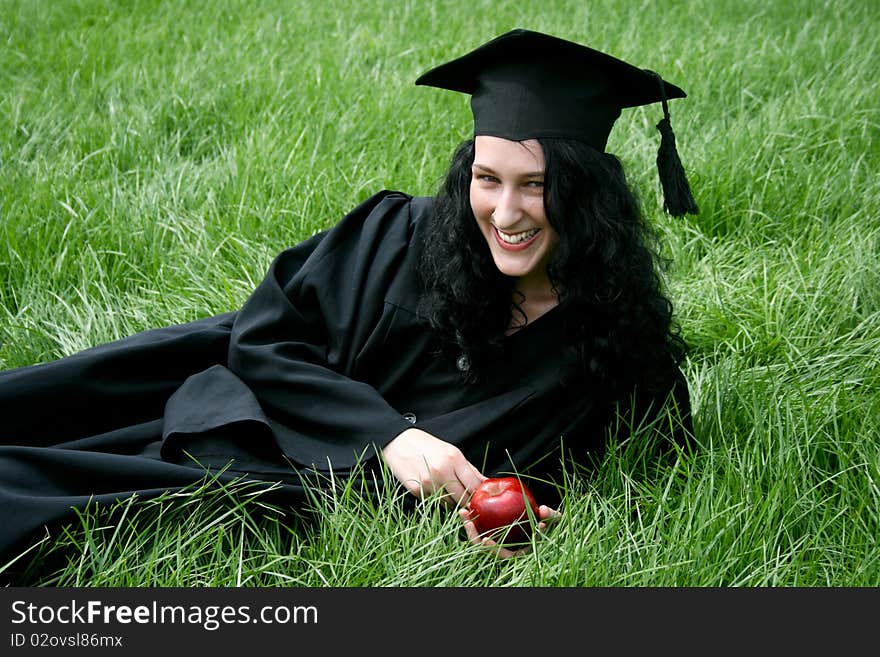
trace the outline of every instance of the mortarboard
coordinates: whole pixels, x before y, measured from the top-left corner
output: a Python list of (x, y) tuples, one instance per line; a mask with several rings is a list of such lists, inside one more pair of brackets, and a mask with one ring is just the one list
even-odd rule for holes
[(574, 138), (604, 152), (609, 134), (622, 109), (661, 102), (665, 117), (656, 125), (662, 134), (657, 163), (665, 198), (664, 207), (671, 215), (681, 215), (698, 211), (677, 152), (669, 117), (667, 99), (687, 97), (682, 89), (649, 70), (639, 68), (612, 56), (573, 42), (530, 30), (516, 29), (499, 36), (463, 56), (433, 68), (420, 76), (415, 83), (470, 94), (474, 120), (474, 135), (490, 135), (518, 141), (540, 138)]

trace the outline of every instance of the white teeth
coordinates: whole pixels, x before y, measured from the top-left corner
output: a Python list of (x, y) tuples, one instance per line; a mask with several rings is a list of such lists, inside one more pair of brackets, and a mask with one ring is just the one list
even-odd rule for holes
[(513, 234), (509, 234), (497, 229), (496, 230), (498, 234), (504, 242), (511, 244), (516, 244), (521, 243), (530, 239), (539, 232), (540, 229), (533, 229)]

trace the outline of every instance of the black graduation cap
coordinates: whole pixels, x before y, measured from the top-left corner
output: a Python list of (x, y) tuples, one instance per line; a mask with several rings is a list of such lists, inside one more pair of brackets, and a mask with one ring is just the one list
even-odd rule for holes
[(639, 68), (605, 53), (554, 36), (523, 29), (516, 29), (497, 37), (461, 57), (435, 67), (419, 77), (415, 83), (470, 94), (475, 135), (490, 135), (518, 141), (537, 138), (574, 138), (604, 152), (609, 134), (622, 109), (661, 102), (665, 117), (656, 125), (662, 134), (657, 162), (665, 197), (664, 208), (673, 215), (681, 215), (698, 211), (677, 152), (669, 118), (667, 99), (687, 97), (682, 89), (649, 70)]

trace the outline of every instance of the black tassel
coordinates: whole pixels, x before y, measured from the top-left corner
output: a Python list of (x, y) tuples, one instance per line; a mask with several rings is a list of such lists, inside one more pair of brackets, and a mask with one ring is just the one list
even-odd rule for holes
[(664, 210), (674, 216), (681, 216), (686, 213), (697, 214), (699, 210), (695, 201), (677, 150), (675, 139), (670, 120), (664, 85), (660, 76), (655, 73), (660, 86), (664, 117), (656, 126), (661, 134), (661, 141), (658, 152), (657, 161), (658, 172), (664, 195)]

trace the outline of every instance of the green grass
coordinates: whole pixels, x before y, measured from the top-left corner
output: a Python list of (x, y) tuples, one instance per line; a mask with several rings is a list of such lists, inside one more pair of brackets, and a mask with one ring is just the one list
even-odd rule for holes
[(512, 27), (528, 27), (575, 39), (658, 71), (687, 90), (690, 98), (671, 103), (672, 119), (702, 214), (677, 220), (661, 213), (654, 163), (659, 107), (628, 110), (612, 134), (608, 150), (620, 154), (672, 261), (666, 280), (691, 351), (687, 366), (701, 448), (672, 464), (650, 465), (636, 444), (609, 454), (594, 473), (571, 481), (564, 491), (564, 517), (525, 557), (501, 562), (461, 540), (457, 519), (432, 501), (405, 514), (396, 495), (367, 503), (345, 488), (315, 500), (319, 521), (282, 517), (245, 484), (120, 505), (112, 523), (101, 513), (84, 513), (66, 534), (45, 542), (16, 562), (25, 584), (99, 586), (877, 586), (880, 582), (880, 179), (880, 48), (876, 40), (880, 5), (867, 0), (807, 1), (545, 2), (537, 12), (520, 2), (310, 1), (196, 2), (0, 1), (0, 369), (46, 361), (137, 331), (236, 309), (260, 279), (274, 254), (333, 222), (382, 187), (431, 195), (456, 144), (470, 132), (466, 98), (412, 85), (425, 69)]

